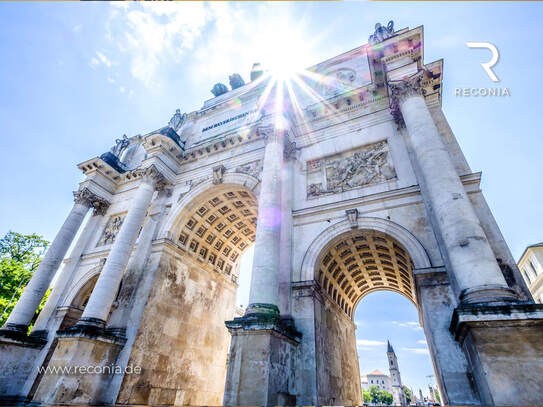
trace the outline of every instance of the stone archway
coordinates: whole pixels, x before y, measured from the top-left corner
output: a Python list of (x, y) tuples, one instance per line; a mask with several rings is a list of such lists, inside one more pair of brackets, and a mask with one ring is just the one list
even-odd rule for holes
[[(156, 250), (155, 259), (157, 271), (128, 364), (142, 366), (142, 375), (125, 375), (116, 403), (128, 404), (221, 405), (223, 396), (230, 336), (223, 322), (236, 316), (235, 304), (240, 258), (255, 240), (257, 213), (257, 200), (254, 191), (245, 185), (247, 180), (232, 173), (233, 177), (221, 184), (204, 183), (182, 197), (178, 205), (164, 222), (163, 234), (169, 237)], [(252, 188), (258, 183), (253, 181)]]
[[(326, 229), (313, 241), (305, 255), (300, 274), (308, 280), (314, 280), (318, 285), (321, 299), (320, 306), (315, 308), (315, 334), (317, 338), (315, 342), (317, 393), (318, 404), (362, 404), (355, 330), (353, 318), (356, 307), (362, 298), (372, 292), (380, 290), (389, 290), (405, 296), (420, 310), (415, 276), (413, 272), (416, 268), (422, 269), (430, 266), (430, 262), (425, 250), (418, 240), (406, 229), (388, 220), (373, 218), (359, 218), (355, 227), (347, 220), (335, 224)], [(398, 387), (396, 392), (400, 398), (402, 388)]]

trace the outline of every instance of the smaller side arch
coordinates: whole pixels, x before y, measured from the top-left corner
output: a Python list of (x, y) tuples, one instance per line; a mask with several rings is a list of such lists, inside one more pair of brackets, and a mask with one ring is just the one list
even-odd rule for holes
[(100, 264), (93, 267), (89, 270), (76, 281), (70, 288), (62, 304), (63, 307), (71, 305), (74, 300), (86, 284), (94, 278), (99, 275), (104, 265)]
[[(358, 219), (357, 229), (363, 230), (366, 229), (379, 231), (387, 234), (399, 241), (410, 254), (415, 269), (431, 267), (431, 263), (426, 251), (422, 245), (414, 235), (402, 226), (389, 220), (373, 217), (362, 217)], [(304, 256), (299, 276), (299, 281), (305, 281), (314, 280), (317, 261), (320, 254), (329, 242), (338, 236), (342, 234), (353, 230), (350, 222), (346, 219), (332, 225), (319, 234), (310, 245)]]

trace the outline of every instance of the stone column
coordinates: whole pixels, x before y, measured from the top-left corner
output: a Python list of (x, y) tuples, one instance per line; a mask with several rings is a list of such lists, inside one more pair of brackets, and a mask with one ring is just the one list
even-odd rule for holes
[(281, 252), (280, 248), (281, 212), (281, 172), (283, 165), (285, 131), (272, 125), (258, 128), (258, 133), (265, 138), (266, 142), (263, 165), (261, 189), (259, 199), (257, 226), (249, 301), (246, 314), (257, 313), (261, 311), (279, 313), (278, 305), (279, 283), (279, 273)]
[(91, 237), (101, 222), (110, 204), (104, 201), (101, 205), (95, 207), (92, 215), (87, 221), (77, 241), (70, 254), (68, 263), (63, 266), (45, 305), (40, 314), (33, 328), (32, 333), (34, 334), (38, 332), (47, 330), (50, 318), (54, 313), (66, 291), (73, 277), (74, 272), (80, 262), (80, 258), (87, 246)]
[(82, 326), (89, 325), (104, 328), (112, 305), (115, 299), (126, 266), (130, 257), (131, 253), (155, 190), (163, 187), (165, 182), (163, 177), (154, 165), (146, 169), (139, 170), (142, 174), (142, 179), (138, 189), (137, 194), (116, 238), (114, 243), (83, 313), (77, 325)]
[(292, 258), (292, 244), (293, 222), (292, 214), (293, 200), (293, 169), (296, 158), (296, 142), (286, 141), (284, 152), (284, 163), (281, 174), (282, 182), (281, 205), (280, 257), (279, 286), (279, 307), (282, 314), (291, 315), (291, 306), (290, 302), (291, 292)]
[(75, 201), (74, 205), (67, 218), (47, 251), (38, 268), (33, 275), (5, 324), (4, 329), (12, 330), (25, 333), (42, 299), (83, 221), (88, 210), (92, 206), (101, 206), (107, 204), (104, 200), (93, 193), (87, 187), (74, 192)]
[(515, 301), (517, 295), (508, 287), (477, 216), (429, 111), (423, 95), (422, 79), (425, 71), (421, 70), (413, 76), (399, 81), (389, 81), (393, 110), (397, 118), (399, 110), (407, 128), (408, 138), (423, 182), (420, 182), (424, 200), (436, 223), (455, 282), (459, 291), (459, 296), (462, 303), (471, 303)]

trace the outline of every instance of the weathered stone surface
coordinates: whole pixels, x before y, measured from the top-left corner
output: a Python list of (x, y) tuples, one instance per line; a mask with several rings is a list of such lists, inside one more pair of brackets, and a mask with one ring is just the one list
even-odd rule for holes
[[(285, 115), (274, 115), (275, 95), (260, 103), (267, 77), (230, 92), (221, 84), (199, 111), (175, 114), (168, 126), (147, 134), (119, 140), (111, 154), (117, 161), (95, 158), (78, 165), (85, 175), (81, 191), (94, 191), (99, 200), (85, 192), (78, 195), (75, 211), (66, 222), (68, 233), (59, 233), (60, 248), (51, 248), (42, 264), (50, 266), (24, 294), (10, 332), (0, 343), (0, 392), (13, 400), (34, 396), (35, 402), (203, 405), (233, 404), (290, 405), (362, 404), (352, 315), (359, 298), (377, 289), (391, 289), (406, 295), (417, 307), (427, 340), (442, 398), (450, 404), (512, 404), (514, 400), (536, 405), (542, 385), (541, 314), (526, 311), (463, 313), (450, 333), (451, 322), (463, 303), (518, 303), (529, 308), (533, 302), (480, 190), (480, 174), (472, 173), (441, 109), (443, 62), (423, 63), (422, 27), (398, 31), (378, 26), (370, 43), (310, 68), (327, 79), (314, 88), (317, 99), (299, 94), (299, 108), (283, 100)], [(255, 269), (250, 296), (252, 305), (244, 316), (232, 320), (240, 256), (255, 242)], [(89, 206), (96, 213), (81, 235), (31, 336), (25, 329)], [(143, 373), (109, 376), (36, 374), (38, 366), (103, 365), (140, 366)], [(117, 235), (107, 220), (128, 213)], [(54, 334), (58, 329), (71, 328), (83, 313), (88, 324)], [(346, 236), (374, 236), (366, 241), (342, 239)], [(31, 338), (48, 339), (40, 349)], [(330, 253), (336, 264), (322, 261)], [(507, 395), (503, 388), (515, 388)]]
[(317, 376), (317, 386), (318, 390), (317, 405), (361, 405), (362, 401), (358, 360), (356, 347), (355, 324), (343, 312), (327, 299), (315, 302), (315, 324), (316, 346), (315, 353)]
[(226, 368), (227, 354), (230, 338), (223, 322), (232, 318), (234, 309), (235, 285), (219, 274), (204, 268), (201, 263), (182, 252), (163, 254), (150, 295), (145, 308), (140, 330), (136, 337), (129, 364), (142, 366), (142, 374), (125, 376), (116, 402), (124, 404), (157, 404), (218, 405), (222, 404)]

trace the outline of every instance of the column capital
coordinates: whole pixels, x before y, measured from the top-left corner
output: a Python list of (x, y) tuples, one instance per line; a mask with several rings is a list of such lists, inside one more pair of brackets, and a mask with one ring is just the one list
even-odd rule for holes
[(416, 73), (408, 77), (404, 77), (403, 79), (394, 81), (388, 81), (388, 85), (390, 92), (390, 96), (393, 100), (394, 103), (398, 104), (410, 97), (417, 96), (424, 96), (425, 92), (423, 86), (422, 81), (425, 71), (423, 68)]
[(273, 142), (280, 142), (282, 138), (288, 140), (288, 131), (285, 129), (281, 129), (272, 124), (260, 126), (256, 129), (257, 136), (263, 138), (267, 144)]
[(89, 190), (86, 186), (78, 190), (73, 192), (74, 198), (74, 202), (94, 209), (94, 215), (103, 215), (106, 211), (110, 204), (110, 202)]
[(400, 104), (411, 97), (418, 96), (424, 96), (425, 92), (422, 83), (422, 79), (426, 70), (422, 69), (416, 73), (408, 77), (404, 77), (402, 80), (388, 81), (388, 85), (390, 98), (390, 108), (395, 121), (400, 126), (404, 126), (403, 119), (400, 109)]
[(143, 168), (139, 168), (133, 171), (131, 175), (137, 176), (142, 178), (142, 182), (148, 183), (157, 191), (161, 191), (165, 189), (170, 183), (166, 178), (154, 164), (153, 164), (148, 167)]

